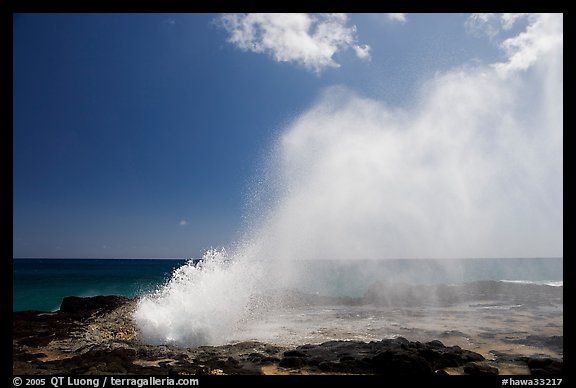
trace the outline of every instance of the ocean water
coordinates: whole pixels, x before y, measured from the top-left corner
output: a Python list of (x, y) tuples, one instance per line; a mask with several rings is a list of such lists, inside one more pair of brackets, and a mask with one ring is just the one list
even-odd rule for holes
[(170, 277), (173, 270), (183, 264), (186, 260), (126, 259), (13, 259), (13, 311), (33, 310), (46, 311), (54, 311), (59, 309), (62, 299), (66, 296), (122, 295), (130, 297), (153, 291)]
[[(358, 297), (363, 295), (375, 281), (400, 282), (410, 284), (452, 284), (483, 280), (495, 280), (524, 283), (546, 284), (556, 286), (563, 285), (563, 258), (520, 258), (515, 259), (448, 259), (356, 260), (320, 260), (294, 261), (289, 264), (294, 270), (292, 274), (296, 280), (291, 285), (299, 291), (317, 295)], [(185, 259), (13, 259), (13, 311), (33, 310), (54, 311), (58, 309), (64, 296), (122, 295), (132, 297), (153, 292), (169, 280), (173, 271), (185, 263)]]

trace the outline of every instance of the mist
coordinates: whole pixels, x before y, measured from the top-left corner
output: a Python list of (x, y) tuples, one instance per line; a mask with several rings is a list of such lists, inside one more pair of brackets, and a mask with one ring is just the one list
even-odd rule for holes
[(394, 107), (381, 100), (366, 98), (341, 85), (325, 89), (315, 103), (282, 131), (265, 158), (262, 175), (255, 179), (259, 183), (251, 189), (249, 222), (241, 240), (232, 245), (227, 254), (210, 252), (208, 256), (222, 256), (217, 265), (184, 266), (156, 296), (142, 299), (135, 316), (144, 337), (153, 343), (204, 344), (224, 343), (233, 336), (234, 328), (257, 310), (256, 296), (271, 288), (294, 286), (301, 271), (291, 271), (295, 260), (353, 260), (358, 259), (563, 257), (563, 15), (529, 15), (526, 30), (502, 42), (504, 58), (499, 63), (466, 65), (438, 74), (422, 85), (417, 99), (407, 106)]
[[(273, 172), (263, 186), (274, 191), (274, 199), (251, 240), (258, 251), (255, 256), (281, 259), (430, 258), (562, 256), (562, 121), (550, 120), (546, 110), (549, 103), (554, 110), (562, 106), (562, 83), (551, 96), (552, 104), (524, 79), (492, 77), (486, 69), (440, 75), (426, 86), (421, 102), (412, 109), (399, 111), (388, 108), (384, 103), (360, 97), (345, 88), (336, 87), (329, 90), (311, 110), (305, 113), (282, 134), (271, 155)], [(546, 76), (535, 71), (532, 77)]]

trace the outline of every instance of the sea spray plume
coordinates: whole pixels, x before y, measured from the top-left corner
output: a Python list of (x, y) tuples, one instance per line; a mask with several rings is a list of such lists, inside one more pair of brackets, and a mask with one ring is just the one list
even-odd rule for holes
[[(535, 122), (531, 128), (519, 127), (527, 116), (513, 117), (518, 95), (527, 91), (522, 85), (516, 90), (481, 74), (454, 73), (434, 81), (431, 100), (424, 102), (422, 112), (391, 115), (383, 104), (357, 97), (345, 90), (335, 90), (314, 109), (300, 118), (280, 139), (278, 184), (283, 193), (256, 233), (255, 256), (274, 257), (280, 260), (329, 258), (334, 259), (424, 257), (484, 257), (550, 255), (550, 247), (555, 247), (554, 255), (561, 246), (561, 224), (556, 221), (561, 203), (549, 201), (561, 192), (558, 158), (559, 144), (551, 143), (559, 130), (541, 122)], [(530, 131), (543, 141), (537, 142), (523, 131)], [(550, 134), (544, 134), (534, 126), (543, 126)], [(525, 233), (534, 234), (536, 239), (527, 240)], [(551, 192), (554, 197), (543, 195), (542, 191)], [(539, 106), (532, 106), (535, 113), (540, 111)], [(406, 122), (408, 115), (416, 118)]]
[(303, 259), (371, 259), (417, 257), (490, 257), (563, 256), (563, 120), (562, 15), (517, 16), (528, 19), (527, 31), (505, 41), (506, 59), (501, 63), (463, 67), (439, 74), (423, 85), (419, 101), (402, 109), (392, 109), (383, 102), (364, 98), (345, 88), (329, 88), (315, 105), (287, 127), (273, 147), (261, 187), (267, 206), (252, 216), (251, 227), (227, 260), (207, 260), (201, 269), (187, 265), (157, 295), (143, 299), (134, 316), (146, 341), (190, 345), (224, 343), (233, 338), (237, 327), (251, 311), (254, 297), (265, 294), (270, 287), (290, 288), (298, 284), (302, 271), (291, 271)]
[(231, 259), (224, 249), (211, 249), (204, 254), (200, 262), (195, 263), (191, 260), (181, 267), (175, 270), (167, 284), (155, 294), (141, 298), (134, 316), (141, 332), (146, 341), (153, 344), (173, 344), (185, 346), (212, 344), (219, 344), (226, 341), (236, 325), (249, 314), (249, 303), (259, 277), (258, 266)]
[[(533, 38), (521, 40), (532, 55), (521, 55), (521, 44), (516, 45), (509, 62), (487, 66), (465, 67), (440, 74), (424, 85), (419, 103), (402, 110), (393, 110), (382, 102), (363, 98), (344, 88), (330, 88), (314, 107), (297, 119), (279, 138), (271, 163), (277, 170), (265, 184), (280, 194), (254, 234), (254, 255), (280, 259), (330, 259), (426, 257), (507, 257), (562, 256), (562, 92), (561, 35), (544, 41), (554, 43), (534, 51), (534, 26), (539, 26), (546, 36), (559, 28), (544, 28), (542, 18), (530, 17), (535, 22), (527, 27)], [(562, 23), (562, 16), (543, 18), (548, 23)], [(526, 67), (516, 64), (519, 57), (527, 57)]]

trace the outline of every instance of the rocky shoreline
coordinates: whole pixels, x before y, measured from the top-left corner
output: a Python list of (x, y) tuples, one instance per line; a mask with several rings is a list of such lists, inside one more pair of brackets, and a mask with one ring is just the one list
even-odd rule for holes
[[(512, 364), (537, 376), (561, 375), (563, 366), (563, 359), (535, 355), (531, 356), (495, 352), (495, 358), (488, 360), (481, 354), (454, 346), (446, 346), (438, 340), (426, 342), (410, 341), (402, 337), (369, 342), (355, 341), (334, 341), (290, 347), (252, 341), (247, 341), (221, 346), (203, 346), (195, 348), (183, 348), (162, 345), (156, 346), (140, 343), (131, 315), (137, 301), (119, 296), (99, 296), (87, 298), (68, 297), (63, 300), (60, 311), (52, 313), (29, 311), (13, 313), (13, 374), (30, 375), (83, 374), (176, 375), (220, 375), (307, 374), (375, 374), (423, 376), (455, 374), (486, 375), (507, 374)], [(563, 341), (560, 337), (540, 339), (544, 341)]]

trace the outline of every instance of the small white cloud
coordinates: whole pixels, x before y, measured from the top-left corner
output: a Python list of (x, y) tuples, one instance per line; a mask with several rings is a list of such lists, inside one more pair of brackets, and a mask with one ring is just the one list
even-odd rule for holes
[(355, 51), (357, 56), (362, 59), (370, 59), (370, 47), (367, 45), (357, 45), (353, 47)]
[(390, 21), (397, 22), (405, 23), (407, 21), (405, 13), (385, 13), (386, 16)]
[(189, 222), (185, 219), (181, 219), (179, 222), (180, 227), (181, 226), (185, 226), (188, 225)]
[(356, 27), (347, 25), (348, 19), (346, 14), (316, 14), (294, 13), (283, 14), (253, 13), (251, 14), (226, 14), (220, 17), (220, 25), (229, 32), (228, 41), (244, 51), (267, 54), (279, 62), (291, 62), (299, 64), (312, 71), (319, 72), (329, 67), (336, 68), (340, 66), (333, 58), (336, 53), (352, 48), (358, 57), (362, 59), (370, 59), (369, 46), (357, 43)]

